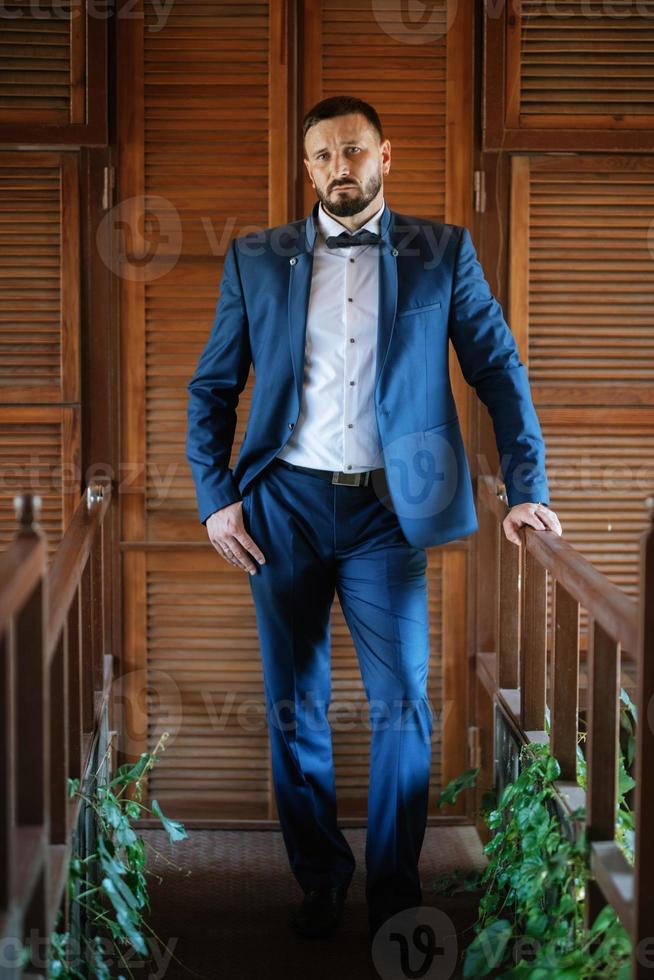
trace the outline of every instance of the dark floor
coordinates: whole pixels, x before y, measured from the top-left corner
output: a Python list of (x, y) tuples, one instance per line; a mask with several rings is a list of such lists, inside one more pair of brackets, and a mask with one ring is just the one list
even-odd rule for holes
[[(189, 831), (189, 838), (171, 846), (164, 831), (141, 830), (148, 847), (149, 889), (153, 911), (147, 919), (159, 938), (149, 940), (154, 957), (149, 970), (137, 968), (136, 960), (128, 961), (132, 975), (140, 980), (189, 980), (193, 976), (207, 980), (305, 980), (376, 980), (403, 980), (410, 975), (447, 980), (461, 976), (457, 964), (463, 947), (471, 940), (476, 905), (470, 894), (449, 898), (433, 895), (431, 883), (447, 871), (480, 869), (487, 863), (474, 827), (428, 828), (420, 860), (424, 905), (434, 909), (426, 914), (442, 946), (428, 971), (415, 973), (425, 962), (412, 945), (407, 954), (410, 970), (401, 969), (401, 942), (381, 935), (370, 953), (365, 896), (365, 828), (343, 830), (357, 858), (357, 868), (348, 895), (344, 916), (337, 933), (328, 939), (308, 940), (296, 936), (289, 926), (289, 915), (303, 895), (290, 872), (281, 835), (274, 831), (247, 831), (203, 830)], [(395, 922), (395, 932), (404, 928), (403, 922)], [(165, 951), (164, 945), (170, 946), (173, 958)]]

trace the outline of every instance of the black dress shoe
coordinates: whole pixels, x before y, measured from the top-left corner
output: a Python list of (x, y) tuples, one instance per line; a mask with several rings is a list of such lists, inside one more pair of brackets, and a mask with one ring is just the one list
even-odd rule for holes
[(292, 915), (291, 923), (296, 932), (301, 935), (312, 938), (325, 937), (333, 933), (341, 920), (348, 886), (335, 886), (329, 889), (311, 890), (306, 893), (300, 906)]

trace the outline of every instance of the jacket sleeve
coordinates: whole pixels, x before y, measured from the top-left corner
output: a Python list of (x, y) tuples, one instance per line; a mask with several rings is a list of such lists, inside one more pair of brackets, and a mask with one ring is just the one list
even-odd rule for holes
[(195, 484), (200, 520), (203, 525), (209, 516), (217, 510), (242, 498), (229, 466), (236, 424), (236, 408), (240, 394), (246, 383), (251, 363), (247, 316), (236, 256), (235, 244), (233, 239), (227, 252), (213, 326), (195, 372), (187, 386), (188, 393), (186, 454)]
[(538, 418), (532, 399), (526, 369), (520, 358), (515, 340), (504, 318), (500, 304), (493, 296), (478, 259), (469, 231), (463, 226), (456, 256), (448, 330), (464, 376), (468, 384), (474, 388), (491, 415), (509, 507), (524, 502), (550, 502), (545, 466), (545, 446)]

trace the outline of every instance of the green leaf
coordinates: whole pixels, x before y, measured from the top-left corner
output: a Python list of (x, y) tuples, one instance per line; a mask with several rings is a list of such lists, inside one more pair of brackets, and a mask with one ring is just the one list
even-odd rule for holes
[(606, 905), (597, 915), (589, 930), (591, 936), (595, 937), (605, 931), (616, 922), (616, 913), (611, 905)]
[(114, 907), (118, 923), (127, 935), (127, 939), (135, 950), (143, 955), (147, 955), (147, 948), (143, 937), (137, 927), (140, 917), (130, 905), (132, 901), (136, 904), (133, 896), (129, 893), (131, 897), (129, 905), (125, 900), (124, 895), (116, 886), (122, 884), (121, 879), (114, 879), (104, 878), (101, 883), (101, 887), (110, 899)]
[(472, 768), (466, 770), (447, 784), (440, 793), (437, 799), (437, 806), (441, 806), (447, 804), (452, 804), (456, 801), (457, 797), (462, 791), (475, 785), (479, 768)]
[(547, 761), (545, 771), (545, 778), (552, 782), (560, 777), (560, 767), (558, 762), (554, 756), (550, 756)]
[(160, 819), (169, 837), (171, 843), (184, 839), (188, 837), (186, 830), (181, 822), (171, 820), (164, 815), (156, 799), (152, 799), (152, 810)]
[(620, 756), (619, 763), (618, 793), (621, 797), (636, 785), (635, 780), (626, 772), (623, 759)]
[(625, 688), (622, 687), (620, 690), (620, 699), (622, 703), (626, 706), (633, 716), (633, 717), (637, 722), (637, 709)]
[(136, 764), (128, 763), (118, 768), (116, 776), (108, 783), (109, 788), (118, 785), (126, 785), (131, 782), (138, 780), (143, 774), (148, 763), (152, 757), (151, 753), (143, 752)]
[(98, 852), (103, 871), (110, 877), (117, 875), (124, 875), (127, 871), (127, 867), (115, 854), (115, 849), (113, 843), (102, 835), (98, 836)]
[(498, 966), (502, 959), (508, 942), (512, 934), (512, 924), (506, 920), (497, 920), (477, 935), (467, 949), (465, 955), (463, 974), (465, 978), (483, 977)]
[(546, 913), (543, 912), (530, 915), (527, 920), (526, 927), (527, 934), (532, 937), (539, 938), (543, 936), (549, 923), (549, 917)]

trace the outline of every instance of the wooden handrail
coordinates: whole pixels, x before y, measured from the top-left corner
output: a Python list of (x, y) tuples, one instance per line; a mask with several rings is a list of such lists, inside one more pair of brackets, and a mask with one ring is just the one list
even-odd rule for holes
[[(477, 481), (480, 531), (480, 560), (484, 569), (484, 605), (479, 611), (483, 624), (495, 623), (495, 651), (477, 653), (477, 673), (524, 744), (548, 742), (562, 772), (555, 786), (569, 811), (585, 805), (585, 827), (591, 850), (591, 879), (586, 896), (586, 925), (590, 925), (604, 905), (611, 903), (632, 938), (632, 978), (642, 978), (651, 973), (643, 947), (654, 935), (654, 838), (650, 831), (654, 817), (654, 727), (648, 714), (654, 701), (654, 528), (651, 523), (641, 538), (638, 603), (632, 600), (561, 537), (551, 532), (521, 527), (519, 548), (507, 540), (501, 525), (509, 510), (502, 483), (482, 475)], [(633, 869), (615, 841), (621, 661), (625, 657), (637, 666), (636, 712), (635, 862)], [(588, 669), (588, 718), (586, 742), (586, 792), (575, 782), (579, 698), (580, 610), (583, 606), (589, 616)], [(547, 576), (552, 580), (551, 644), (547, 644)], [(550, 729), (545, 731), (548, 648), (550, 652)]]
[[(563, 585), (568, 593), (615, 639), (621, 644), (624, 654), (634, 660), (638, 642), (638, 605), (563, 538), (551, 532), (537, 531), (533, 528), (525, 527), (520, 530), (525, 548), (552, 577)], [(501, 486), (492, 477), (478, 477), (478, 502), (493, 513), (500, 524), (508, 512), (508, 504), (502, 499)]]
[(78, 816), (79, 798), (68, 799), (68, 779), (84, 777), (98, 734), (101, 712), (105, 710), (112, 677), (112, 663), (105, 632), (108, 617), (104, 599), (103, 572), (106, 557), (103, 532), (104, 520), (111, 501), (111, 481), (100, 479), (89, 486), (79, 503), (48, 570), (46, 538), (39, 524), (40, 498), (27, 494), (14, 498), (20, 526), (6, 551), (0, 555), (0, 665), (4, 695), (0, 727), (0, 941), (6, 948), (20, 942), (32, 948), (32, 961), (26, 969), (43, 968), (42, 957), (63, 899), (67, 929), (68, 908), (66, 886), (73, 831)]

